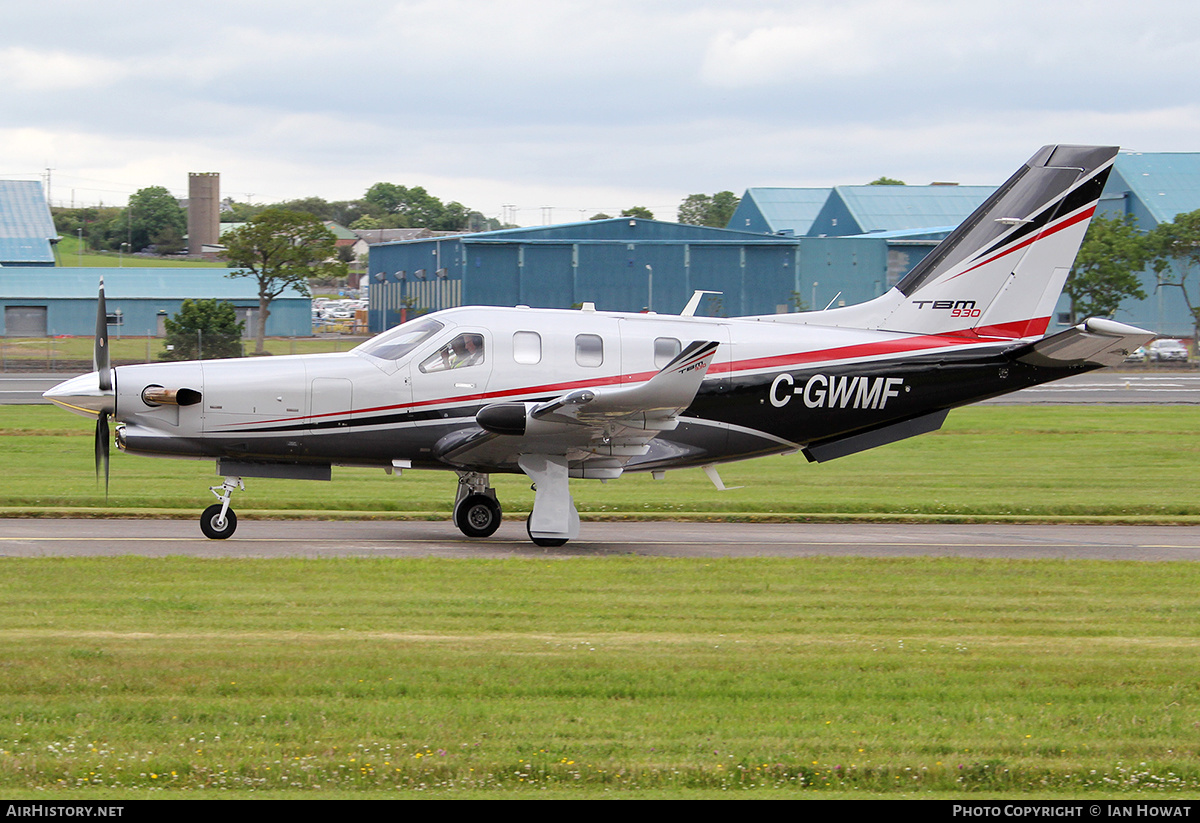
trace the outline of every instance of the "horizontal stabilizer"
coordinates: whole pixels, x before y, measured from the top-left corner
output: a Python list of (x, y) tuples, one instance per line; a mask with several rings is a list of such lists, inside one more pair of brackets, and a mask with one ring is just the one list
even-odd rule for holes
[(1121, 364), (1129, 354), (1155, 337), (1153, 333), (1136, 327), (1101, 318), (1090, 318), (1081, 324), (1028, 345), (1015, 354), (1015, 359), (1027, 364), (1037, 366), (1060, 366), (1066, 363), (1084, 363), (1112, 366)]

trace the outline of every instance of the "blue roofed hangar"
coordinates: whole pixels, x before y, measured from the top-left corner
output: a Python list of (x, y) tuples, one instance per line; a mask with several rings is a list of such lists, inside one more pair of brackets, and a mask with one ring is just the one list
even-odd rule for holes
[(58, 235), (40, 182), (0, 180), (0, 266), (53, 266), (55, 262), (53, 244), (57, 242)]

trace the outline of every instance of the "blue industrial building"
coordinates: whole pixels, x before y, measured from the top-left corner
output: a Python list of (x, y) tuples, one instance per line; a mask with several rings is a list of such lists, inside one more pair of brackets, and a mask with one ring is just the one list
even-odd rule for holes
[(434, 310), (464, 304), (568, 307), (592, 301), (601, 310), (679, 312), (695, 290), (721, 291), (722, 295), (708, 299), (708, 312), (734, 315), (789, 311), (789, 301), (801, 284), (795, 239), (635, 218), (620, 218), (544, 227), (515, 229), (371, 246), (370, 254), (370, 328), (376, 332), (395, 325), (411, 310)]
[(55, 260), (52, 246), (59, 239), (40, 183), (35, 181), (7, 181), (0, 181), (0, 266), (54, 266)]
[(460, 305), (523, 305), (565, 308), (591, 301), (601, 310), (679, 312), (696, 289), (722, 293), (706, 299), (699, 313), (728, 316), (782, 313), (804, 308), (851, 304), (879, 296), (897, 282), (951, 230), (883, 232), (856, 238), (807, 238), (771, 233), (737, 231), (633, 218), (613, 219), (381, 244), (370, 247), (370, 329), (375, 332), (394, 326), (415, 311), (430, 311)]
[(732, 229), (804, 237), (843, 237), (885, 232), (939, 228), (948, 233), (974, 211), (995, 190), (995, 186), (962, 186), (950, 184), (935, 184), (927, 186), (866, 185), (837, 186), (832, 188), (751, 188), (746, 191), (728, 225)]
[[(1098, 214), (1109, 217), (1129, 215), (1135, 218), (1139, 229), (1149, 232), (1162, 223), (1173, 222), (1177, 215), (1200, 209), (1200, 153), (1159, 153), (1123, 152), (1118, 155), (1098, 208)], [(1158, 277), (1152, 270), (1142, 272), (1142, 288), (1148, 296), (1146, 300), (1126, 300), (1114, 316), (1117, 320), (1150, 329), (1167, 336), (1191, 337), (1194, 332), (1194, 321), (1179, 288), (1157, 288)], [(1200, 284), (1194, 276), (1189, 283), (1192, 302), (1200, 306)], [(1069, 305), (1064, 298), (1059, 307), (1059, 322), (1065, 322)]]
[(833, 190), (829, 188), (799, 188), (757, 187), (747, 189), (734, 213), (727, 224), (727, 228), (742, 231), (790, 236), (806, 236)]
[[(677, 312), (696, 289), (723, 292), (702, 305), (701, 313), (731, 316), (762, 314), (858, 303), (880, 295), (896, 283), (995, 190), (992, 186), (931, 185), (927, 186), (839, 186), (826, 189), (748, 188), (726, 230), (625, 218), (373, 245), (370, 251), (370, 328), (376, 332), (397, 324), (410, 313), (466, 304), (566, 307), (592, 301), (602, 310)], [(1145, 230), (1200, 207), (1200, 153), (1155, 154), (1126, 152), (1119, 154), (1101, 202), (1101, 214), (1133, 214)], [(1144, 274), (1147, 301), (1126, 301), (1114, 318), (1168, 335), (1190, 336), (1192, 319), (1178, 289), (1157, 289), (1153, 273)], [(1051, 333), (1069, 323), (1069, 300), (1063, 297), (1050, 321)], [(1200, 283), (1196, 283), (1194, 302), (1200, 303)]]
[[(9, 337), (90, 336), (95, 332), (97, 291), (100, 277), (104, 277), (107, 309), (111, 322), (110, 335), (162, 336), (164, 319), (178, 312), (184, 299), (219, 299), (234, 303), (240, 319), (246, 321), (246, 335), (253, 335), (253, 318), (258, 309), (257, 284), (253, 278), (229, 278), (227, 268), (77, 268), (0, 267), (0, 335)], [(272, 302), (266, 331), (269, 336), (311, 336), (311, 299), (290, 289)]]

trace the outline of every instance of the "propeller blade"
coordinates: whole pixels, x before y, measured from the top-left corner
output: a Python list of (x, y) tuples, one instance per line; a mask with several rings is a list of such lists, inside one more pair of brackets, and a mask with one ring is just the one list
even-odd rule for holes
[(104, 478), (106, 498), (107, 499), (109, 484), (109, 459), (110, 437), (107, 413), (101, 412), (97, 419), (95, 434), (95, 460), (97, 481), (99, 481), (102, 469)]
[(109, 343), (107, 328), (107, 315), (103, 276), (101, 276), (99, 287), (93, 361), (95, 370), (99, 375), (99, 388), (103, 391), (110, 391), (112, 387), (110, 368)]

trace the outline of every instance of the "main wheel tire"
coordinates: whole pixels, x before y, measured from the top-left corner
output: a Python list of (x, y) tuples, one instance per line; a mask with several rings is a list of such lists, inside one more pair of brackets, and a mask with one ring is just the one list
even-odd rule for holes
[(539, 547), (545, 547), (549, 548), (560, 547), (568, 542), (568, 538), (559, 538), (537, 537), (532, 535), (530, 527), (530, 518), (526, 522), (526, 526), (527, 534), (532, 542)]
[(222, 504), (214, 504), (205, 509), (200, 519), (200, 526), (203, 533), (207, 538), (215, 540), (225, 539), (231, 536), (236, 529), (237, 523), (236, 515), (231, 508), (226, 510), (224, 522), (220, 521)]
[(502, 520), (502, 511), (498, 501), (486, 495), (477, 493), (468, 495), (455, 507), (453, 518), (455, 524), (465, 536), (476, 538), (489, 537), (498, 529)]

